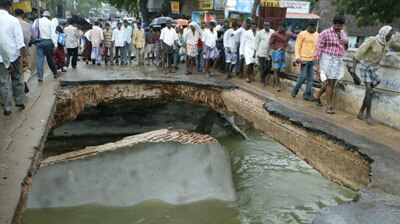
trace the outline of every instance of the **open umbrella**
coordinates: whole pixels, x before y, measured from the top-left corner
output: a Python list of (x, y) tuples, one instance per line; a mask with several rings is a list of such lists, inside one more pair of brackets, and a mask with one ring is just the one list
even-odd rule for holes
[(184, 26), (188, 26), (189, 21), (185, 19), (177, 19), (176, 22), (177, 25)]
[(176, 21), (169, 17), (160, 17), (158, 18), (153, 19), (153, 21), (151, 22), (149, 26), (154, 26), (166, 24), (167, 22), (171, 22), (172, 23)]

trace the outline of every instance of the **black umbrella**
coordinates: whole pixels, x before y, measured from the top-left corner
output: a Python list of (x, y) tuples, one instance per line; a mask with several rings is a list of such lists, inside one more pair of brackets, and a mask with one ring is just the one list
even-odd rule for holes
[(161, 17), (153, 19), (153, 21), (151, 22), (149, 26), (159, 26), (167, 23), (168, 22), (174, 23), (175, 21), (175, 20), (169, 17)]

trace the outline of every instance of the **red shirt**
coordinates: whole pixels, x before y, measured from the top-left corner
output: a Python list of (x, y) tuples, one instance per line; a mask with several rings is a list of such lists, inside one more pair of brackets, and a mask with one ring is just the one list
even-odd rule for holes
[(321, 53), (325, 53), (331, 56), (333, 56), (339, 58), (343, 57), (346, 51), (346, 46), (339, 43), (340, 40), (347, 40), (348, 38), (347, 34), (342, 30), (338, 33), (334, 31), (333, 27), (329, 27), (331, 28), (326, 29), (320, 33), (318, 40), (318, 42), (316, 52), (316, 59), (320, 59), (321, 57)]
[(271, 35), (271, 36), (269, 40), (269, 44), (273, 50), (277, 50), (282, 49), (284, 50), (287, 46), (290, 39), (294, 38), (298, 37), (297, 36), (293, 34), (286, 31), (283, 34), (277, 31)]

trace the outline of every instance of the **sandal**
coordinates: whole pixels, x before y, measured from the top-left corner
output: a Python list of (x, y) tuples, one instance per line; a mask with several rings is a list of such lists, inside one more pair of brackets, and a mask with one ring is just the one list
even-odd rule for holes
[(320, 99), (315, 97), (313, 94), (312, 98), (315, 102), (316, 105), (320, 107), (324, 106), (323, 105)]

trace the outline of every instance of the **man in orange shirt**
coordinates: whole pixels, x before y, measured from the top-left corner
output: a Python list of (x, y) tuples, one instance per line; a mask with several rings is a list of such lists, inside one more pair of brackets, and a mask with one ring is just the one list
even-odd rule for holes
[(295, 48), (296, 63), (301, 65), (301, 73), (297, 80), (296, 84), (291, 92), (291, 97), (296, 97), (301, 87), (305, 80), (307, 81), (305, 91), (303, 95), (303, 99), (307, 101), (312, 101), (311, 91), (313, 79), (313, 75), (315, 54), (316, 49), (319, 35), (316, 31), (316, 27), (317, 23), (315, 20), (310, 20), (308, 26), (307, 30), (300, 32), (297, 38)]

